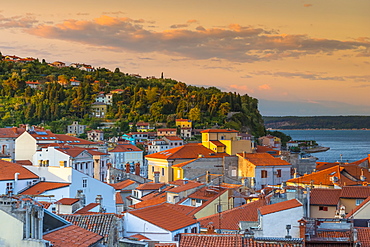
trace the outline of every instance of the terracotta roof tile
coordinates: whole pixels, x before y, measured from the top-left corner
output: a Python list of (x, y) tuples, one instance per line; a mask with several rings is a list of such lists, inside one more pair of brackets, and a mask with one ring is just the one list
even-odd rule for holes
[(228, 154), (224, 153), (216, 153), (209, 149), (205, 147), (200, 143), (189, 143), (178, 147), (177, 147), (159, 152), (157, 153), (151, 154), (144, 156), (147, 158), (166, 159), (195, 159), (199, 157), (200, 154), (204, 157), (220, 157), (229, 156)]
[(135, 238), (139, 241), (144, 240), (151, 240), (143, 235), (139, 234), (135, 234), (130, 236), (128, 237), (131, 238)]
[(175, 243), (156, 243), (155, 242), (154, 247), (177, 247), (177, 244)]
[(21, 193), (19, 194), (26, 195), (39, 195), (45, 192), (46, 191), (57, 189), (65, 187), (70, 186), (70, 183), (66, 183), (48, 182), (40, 182), (36, 184), (35, 184)]
[[(265, 200), (257, 200), (229, 210), (224, 211), (219, 214), (216, 214), (205, 217), (198, 219), (202, 228), (206, 228), (208, 224), (212, 223), (215, 229), (219, 229), (238, 230), (240, 221), (252, 221), (256, 222), (258, 219), (258, 214), (257, 209), (265, 205), (266, 205)], [(221, 227), (220, 225), (221, 222)]]
[(101, 241), (103, 237), (97, 234), (84, 229), (75, 225), (71, 225), (60, 229), (47, 234), (43, 235), (43, 239), (51, 242), (54, 247), (76, 246), (82, 247), (86, 246), (87, 247), (92, 245)]
[(290, 200), (281, 202), (273, 204), (263, 206), (260, 208), (259, 209), (260, 214), (263, 215), (269, 214), (277, 212), (294, 208), (303, 206), (303, 204), (297, 200), (296, 199), (292, 199)]
[(165, 193), (162, 193), (162, 194), (156, 197), (151, 198), (140, 202), (130, 206), (132, 208), (133, 208), (137, 209), (146, 207), (156, 205), (158, 205), (167, 201), (167, 198)]
[(166, 136), (165, 138), (171, 141), (181, 141), (184, 139), (179, 138), (181, 137), (175, 136)]
[(46, 209), (48, 209), (51, 205), (53, 203), (49, 202), (43, 201), (38, 201), (38, 203), (39, 203)]
[(60, 141), (64, 143), (67, 143), (71, 145), (95, 145), (96, 143), (83, 139), (67, 135), (63, 134), (55, 134), (56, 138)]
[(242, 153), (238, 153), (237, 155), (247, 160), (253, 164), (257, 166), (270, 166), (291, 165), (290, 163), (286, 161), (279, 158), (277, 158), (268, 153), (248, 153), (244, 154)]
[(116, 204), (124, 204), (124, 202), (120, 192), (116, 192), (115, 196), (116, 200)]
[(122, 220), (118, 216), (112, 213), (101, 213), (97, 214), (80, 214), (82, 215), (74, 214), (70, 214), (58, 215), (75, 225), (99, 235), (104, 237), (103, 242), (107, 243), (109, 235), (115, 231), (116, 225), (118, 220)]
[(196, 188), (202, 186), (204, 186), (204, 184), (202, 183), (192, 181), (188, 181), (187, 183), (170, 189), (166, 191), (174, 193), (178, 193), (188, 190)]
[(355, 228), (357, 231), (357, 236), (358, 240), (361, 244), (361, 247), (370, 247), (370, 228), (368, 227), (357, 227)]
[(13, 127), (11, 128), (0, 128), (0, 138), (14, 138), (14, 139), (21, 135), (25, 130), (25, 128), (21, 128)]
[(365, 199), (370, 196), (370, 187), (366, 186), (343, 186), (341, 191), (340, 198), (346, 198), (361, 199)]
[(117, 183), (109, 184), (110, 185), (117, 190), (121, 190), (135, 183), (135, 181), (128, 179), (125, 180)]
[(93, 213), (89, 211), (93, 209), (96, 207), (100, 206), (100, 204), (98, 203), (91, 203), (82, 208), (76, 211), (75, 214), (88, 214)]
[(181, 235), (179, 247), (192, 247), (197, 246), (201, 247), (205, 246), (210, 247), (240, 247), (244, 246), (253, 247), (303, 247), (304, 245), (303, 241), (300, 239), (269, 238), (254, 238), (256, 239), (248, 238), (244, 238), (244, 236), (239, 234), (198, 234), (186, 233)]
[(131, 210), (127, 212), (162, 228), (170, 231), (174, 231), (191, 225), (196, 224), (197, 221), (192, 217), (186, 215), (169, 207), (164, 204), (153, 206), (140, 209)]
[(158, 190), (166, 185), (164, 184), (166, 183), (146, 183), (142, 184), (136, 187), (137, 190)]
[(9, 180), (14, 180), (15, 173), (19, 173), (18, 178), (19, 179), (36, 179), (40, 178), (38, 176), (22, 166), (18, 164), (2, 160), (0, 160), (0, 181)]
[(58, 203), (64, 205), (73, 205), (75, 203), (79, 202), (79, 199), (77, 198), (63, 198), (59, 200), (55, 203)]
[(211, 143), (218, 147), (226, 147), (226, 145), (221, 142), (217, 140), (214, 140), (210, 141)]
[(342, 190), (340, 189), (327, 189), (315, 188), (311, 190), (310, 195), (310, 204), (313, 205), (331, 205), (333, 206), (338, 204), (339, 198)]

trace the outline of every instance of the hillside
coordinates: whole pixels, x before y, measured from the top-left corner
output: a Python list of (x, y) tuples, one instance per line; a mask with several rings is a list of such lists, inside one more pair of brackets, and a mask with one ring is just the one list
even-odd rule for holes
[[(127, 128), (129, 122), (145, 121), (155, 123), (165, 123), (169, 126), (175, 126), (175, 118), (188, 118), (194, 121), (196, 128), (210, 128), (216, 125), (220, 127), (236, 129), (244, 132), (248, 132), (258, 137), (265, 133), (262, 117), (258, 110), (258, 100), (247, 95), (241, 95), (229, 92), (223, 92), (214, 87), (205, 88), (193, 86), (168, 78), (142, 78), (137, 75), (131, 75), (122, 72), (117, 68), (114, 72), (104, 68), (93, 69), (89, 66), (85, 66), (90, 72), (72, 66), (53, 67), (45, 61), (32, 60), (6, 61), (8, 57), (4, 56), (0, 62), (0, 127), (16, 125), (22, 123), (38, 124), (42, 123), (55, 131), (59, 131), (74, 120), (80, 121), (84, 124), (93, 125), (97, 122), (107, 120), (116, 122), (121, 131)], [(91, 119), (91, 106), (95, 101), (97, 95), (101, 93), (107, 94), (115, 89), (121, 89), (121, 93), (113, 95), (113, 104), (108, 107), (108, 111), (105, 119)], [(36, 81), (34, 87), (29, 86)]]
[(263, 117), (264, 122), (266, 128), (277, 129), (333, 129), (331, 128), (340, 129), (370, 129), (370, 116), (323, 116), (301, 117), (290, 116), (288, 117)]

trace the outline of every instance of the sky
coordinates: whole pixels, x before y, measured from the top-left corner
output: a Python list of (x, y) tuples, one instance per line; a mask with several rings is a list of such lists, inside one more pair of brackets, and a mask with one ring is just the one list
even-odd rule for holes
[(363, 115), (370, 115), (370, 26), (370, 0), (226, 0), (185, 0), (92, 0), (86, 1), (14, 0), (2, 2), (0, 6), (0, 50), (2, 54), (44, 59), (48, 62), (83, 63), (112, 70), (118, 68), (125, 73), (159, 77), (163, 71), (164, 76), (187, 84), (207, 87), (214, 86), (224, 91), (250, 95), (258, 99), (260, 112), (265, 116)]

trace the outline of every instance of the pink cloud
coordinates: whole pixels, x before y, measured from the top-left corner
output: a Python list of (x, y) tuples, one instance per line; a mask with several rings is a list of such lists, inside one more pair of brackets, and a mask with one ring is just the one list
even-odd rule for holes
[(227, 87), (231, 90), (235, 89), (234, 90), (244, 93), (249, 92), (247, 93), (252, 93), (255, 91), (249, 88), (245, 85), (236, 85), (234, 84)]
[(265, 84), (261, 85), (258, 87), (260, 91), (261, 90), (271, 90), (271, 88), (268, 84)]

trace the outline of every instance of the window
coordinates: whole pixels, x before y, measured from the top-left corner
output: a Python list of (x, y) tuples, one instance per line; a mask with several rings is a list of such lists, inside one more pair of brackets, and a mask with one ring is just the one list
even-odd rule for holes
[(267, 170), (261, 170), (261, 178), (267, 178)]
[(356, 206), (360, 205), (364, 200), (365, 199), (356, 199)]
[(282, 170), (280, 169), (279, 168), (276, 172), (276, 176), (279, 178), (280, 178), (282, 174)]
[(85, 188), (87, 187), (87, 179), (85, 178), (83, 178), (82, 183), (82, 187)]
[(186, 227), (184, 230), (184, 233), (188, 233), (188, 229)]
[(86, 169), (88, 169), (88, 163), (86, 163)]
[(154, 166), (152, 166), (152, 172), (154, 172)]
[(165, 174), (165, 169), (163, 168), (161, 169), (162, 175), (163, 177)]
[(319, 211), (328, 211), (328, 207), (326, 206), (319, 206)]
[(6, 183), (6, 193), (7, 195), (10, 191), (12, 194), (13, 190), (13, 182), (8, 182), (10, 183)]
[(191, 230), (191, 233), (197, 233), (197, 227), (193, 227)]

